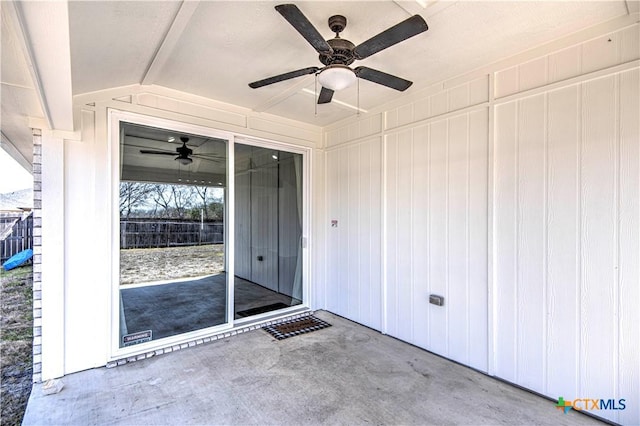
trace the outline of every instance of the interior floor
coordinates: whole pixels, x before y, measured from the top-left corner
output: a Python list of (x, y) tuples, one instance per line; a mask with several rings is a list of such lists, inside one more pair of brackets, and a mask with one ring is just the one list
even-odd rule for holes
[(571, 410), (566, 414), (551, 401), (327, 312), (317, 312), (316, 316), (332, 324), (329, 328), (278, 341), (263, 330), (255, 330), (187, 349), (149, 358), (109, 369), (99, 368), (71, 374), (62, 378), (64, 387), (60, 393), (48, 396), (42, 395), (41, 384), (34, 385), (22, 425), (51, 424), (377, 424), (537, 424), (569, 425), (604, 424), (597, 420)]
[[(226, 322), (227, 296), (226, 274), (222, 273), (194, 279), (155, 285), (139, 286), (121, 289), (122, 307), (121, 321), (123, 326), (121, 332), (122, 336), (151, 330), (153, 340), (219, 325)], [(234, 283), (234, 311), (236, 319), (300, 304), (300, 300), (282, 294), (236, 276)]]

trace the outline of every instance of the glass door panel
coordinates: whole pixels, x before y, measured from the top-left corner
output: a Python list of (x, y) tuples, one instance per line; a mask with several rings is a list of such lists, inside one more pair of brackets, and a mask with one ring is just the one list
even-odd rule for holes
[(228, 323), (228, 286), (225, 268), (226, 250), (225, 192), (227, 179), (227, 140), (181, 133), (168, 130), (122, 122), (120, 128), (120, 277), (119, 300), (120, 348), (169, 337)]
[(303, 190), (302, 181), (302, 155), (273, 149), (235, 143), (235, 250), (234, 315), (238, 319), (302, 304), (302, 205)]

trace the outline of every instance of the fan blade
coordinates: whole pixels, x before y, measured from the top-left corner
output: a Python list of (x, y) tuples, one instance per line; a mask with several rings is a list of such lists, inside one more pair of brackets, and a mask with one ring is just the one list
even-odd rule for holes
[(317, 103), (319, 104), (323, 104), (331, 102), (334, 91), (330, 89), (324, 87), (323, 86), (319, 95)]
[(394, 89), (399, 91), (403, 91), (409, 88), (413, 84), (412, 82), (393, 75), (382, 72), (368, 67), (361, 66), (354, 69), (355, 74), (360, 78), (374, 82)]
[(419, 15), (415, 15), (395, 25), (364, 42), (357, 46), (353, 51), (354, 54), (357, 59), (364, 59), (378, 52), (405, 40), (423, 32), (428, 29), (426, 21)]
[(227, 162), (223, 160), (218, 158), (203, 157), (203, 156), (196, 154), (192, 154), (194, 155), (189, 156), (189, 158), (195, 158), (195, 159), (207, 161), (220, 164), (224, 164)]
[(329, 55), (333, 53), (333, 49), (299, 9), (293, 4), (281, 4), (274, 7), (313, 47), (319, 54)]
[(305, 75), (312, 74), (318, 71), (320, 69), (317, 67), (310, 67), (286, 73), (271, 77), (261, 80), (255, 82), (249, 83), (249, 87), (253, 88), (257, 88), (283, 81)]
[(214, 158), (219, 159), (226, 160), (227, 157), (225, 155), (214, 153), (210, 153), (196, 152), (196, 153), (192, 155), (196, 155), (204, 157)]
[(179, 155), (175, 152), (156, 151), (150, 150), (140, 150), (140, 153), (145, 154), (167, 155), (175, 156)]

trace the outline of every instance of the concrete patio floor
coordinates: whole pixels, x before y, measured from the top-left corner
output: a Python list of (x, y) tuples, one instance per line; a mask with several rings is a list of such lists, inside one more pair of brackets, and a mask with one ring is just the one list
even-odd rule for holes
[(64, 388), (59, 394), (43, 396), (40, 385), (34, 386), (22, 425), (72, 425), (233, 424), (465, 424), (542, 424), (557, 425), (604, 424), (597, 420), (573, 411), (565, 414), (550, 401), (477, 372), (327, 312), (317, 312), (316, 316), (332, 324), (330, 328), (278, 341), (262, 330), (256, 330), (206, 344), (108, 369), (100, 368), (69, 375), (63, 378)]

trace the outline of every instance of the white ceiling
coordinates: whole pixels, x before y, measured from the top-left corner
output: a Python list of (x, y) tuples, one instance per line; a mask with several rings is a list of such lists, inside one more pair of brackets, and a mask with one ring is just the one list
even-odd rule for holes
[[(248, 88), (247, 83), (278, 74), (311, 66), (322, 66), (315, 51), (273, 7), (279, 2), (230, 2), (208, 1), (197, 4), (183, 24), (184, 16), (176, 18), (181, 4), (172, 2), (71, 2), (69, 7), (73, 88), (75, 94), (142, 82), (156, 52), (165, 48), (168, 59), (159, 67), (152, 80), (147, 82), (321, 126), (327, 125), (354, 113), (336, 103), (318, 106), (318, 116), (314, 114), (315, 78), (311, 75), (255, 89)], [(627, 13), (625, 2), (478, 1), (442, 2), (424, 10), (417, 2), (376, 1), (372, 2), (316, 2), (297, 2), (300, 9), (324, 37), (333, 38), (326, 19), (335, 14), (347, 16), (347, 26), (341, 37), (358, 44), (418, 12), (426, 19), (430, 30), (353, 65), (364, 65), (414, 81), (409, 91), (414, 91), (583, 28)], [(404, 93), (366, 81), (360, 81), (360, 107), (366, 110), (395, 99)], [(335, 94), (336, 99), (356, 106), (357, 86)], [(182, 30), (172, 32), (171, 47), (161, 44), (175, 19)]]
[[(72, 91), (74, 95), (131, 84), (154, 84), (320, 126), (324, 126), (354, 114), (354, 110), (339, 102), (355, 106), (358, 102), (356, 86), (336, 93), (331, 104), (315, 106), (315, 84), (313, 74), (257, 89), (248, 88), (248, 83), (278, 74), (311, 66), (322, 66), (315, 51), (273, 7), (281, 2), (231, 1), (129, 1), (70, 1), (68, 7)], [(591, 1), (429, 1), (425, 9), (416, 1), (331, 2), (325, 1), (295, 2), (300, 9), (324, 37), (333, 38), (326, 21), (331, 15), (341, 14), (347, 17), (347, 26), (341, 36), (357, 44), (416, 13), (422, 14), (429, 26), (428, 31), (352, 65), (364, 65), (414, 81), (414, 85), (404, 93), (363, 80), (359, 87), (361, 109), (369, 110), (436, 83), (593, 25), (628, 14), (625, 0)], [(19, 92), (33, 89), (19, 46), (5, 22), (5, 11), (3, 6), (2, 47), (2, 102), (3, 134), (19, 136), (11, 127), (23, 125), (25, 115), (38, 114), (38, 107)]]

